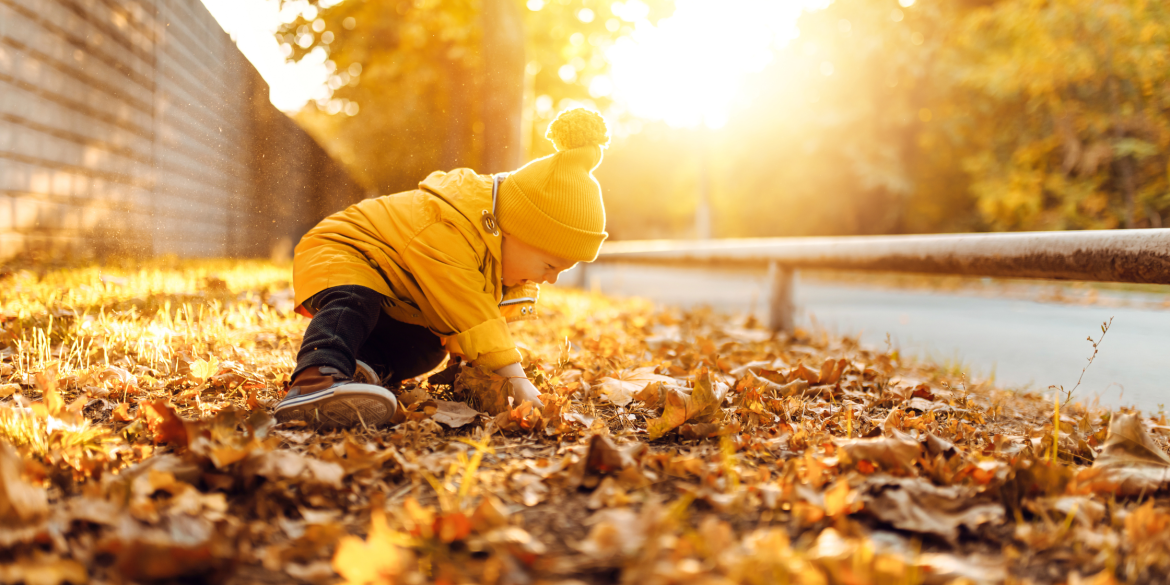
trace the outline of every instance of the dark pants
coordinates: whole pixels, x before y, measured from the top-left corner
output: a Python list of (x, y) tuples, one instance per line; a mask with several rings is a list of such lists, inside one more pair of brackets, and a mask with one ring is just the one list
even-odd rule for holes
[(359, 285), (343, 285), (321, 291), (302, 304), (313, 316), (304, 336), (293, 377), (308, 367), (331, 366), (350, 375), (354, 373), (358, 359), (370, 365), (383, 380), (384, 385), (397, 385), (403, 380), (426, 373), (439, 365), (447, 354), (440, 341), (439, 337), (424, 327), (395, 321), (381, 309), (383, 294)]

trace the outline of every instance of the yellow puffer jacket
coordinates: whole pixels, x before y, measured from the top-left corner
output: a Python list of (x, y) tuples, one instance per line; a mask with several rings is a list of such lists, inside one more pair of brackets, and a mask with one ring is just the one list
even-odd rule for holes
[(502, 282), (502, 235), (488, 231), (481, 218), (492, 212), (492, 178), (465, 168), (447, 172), (433, 172), (414, 190), (361, 201), (321, 221), (301, 239), (294, 252), (293, 283), (297, 306), (323, 289), (343, 285), (360, 285), (384, 294), (383, 310), (395, 320), (424, 326), (443, 338), (446, 349), (489, 371), (520, 361), (520, 355), (508, 331), (507, 322), (535, 318), (535, 306), (539, 290), (537, 284), (505, 288)]

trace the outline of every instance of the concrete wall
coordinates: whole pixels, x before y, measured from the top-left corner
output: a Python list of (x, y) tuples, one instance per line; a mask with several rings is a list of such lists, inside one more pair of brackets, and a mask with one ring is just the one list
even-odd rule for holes
[(199, 0), (0, 0), (0, 261), (23, 253), (88, 255), (268, 256), (275, 247), (285, 249), (322, 217), (364, 197), (363, 189), (302, 130), (269, 103), (267, 85)]

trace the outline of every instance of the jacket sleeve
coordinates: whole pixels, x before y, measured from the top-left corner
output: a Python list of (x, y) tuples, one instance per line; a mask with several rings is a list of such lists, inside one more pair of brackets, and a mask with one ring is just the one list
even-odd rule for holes
[(498, 300), (489, 293), (476, 251), (459, 230), (447, 223), (437, 222), (421, 230), (409, 243), (403, 253), (403, 260), (434, 313), (426, 315), (428, 321), (452, 333), (462, 353), (478, 367), (491, 371), (512, 363), (520, 362), (521, 358), (498, 306)]

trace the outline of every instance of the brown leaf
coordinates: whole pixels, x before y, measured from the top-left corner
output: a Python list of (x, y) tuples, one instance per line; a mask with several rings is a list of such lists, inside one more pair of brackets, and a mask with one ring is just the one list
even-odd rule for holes
[(818, 376), (818, 383), (823, 384), (836, 384), (839, 380), (848, 362), (844, 359), (834, 360), (830, 358), (825, 360), (820, 369)]
[(180, 446), (187, 446), (189, 442), (188, 432), (185, 423), (175, 412), (172, 408), (163, 401), (140, 401), (139, 406), (139, 414), (147, 423), (153, 435), (153, 439), (156, 444), (170, 443)]
[(344, 467), (336, 463), (324, 461), (286, 450), (276, 450), (257, 455), (248, 459), (245, 465), (247, 474), (260, 476), (271, 480), (290, 479), (303, 479), (337, 488), (341, 488), (341, 481), (345, 475)]
[(863, 499), (867, 513), (902, 530), (939, 536), (953, 543), (957, 542), (961, 526), (973, 531), (981, 524), (1002, 522), (1004, 517), (1003, 504), (977, 498), (958, 486), (939, 487), (919, 478), (874, 478), (868, 482)]
[(586, 539), (575, 546), (581, 552), (591, 557), (598, 558), (623, 557), (633, 555), (641, 548), (647, 537), (647, 527), (638, 514), (628, 508), (614, 508), (598, 511), (587, 522), (593, 525)]
[(720, 407), (721, 397), (715, 394), (715, 386), (708, 369), (704, 368), (696, 377), (695, 385), (690, 395), (668, 389), (665, 401), (663, 415), (659, 418), (646, 421), (649, 440), (656, 440), (675, 428), (689, 421), (702, 422), (712, 422), (721, 411)]
[(738, 386), (741, 392), (745, 390), (754, 390), (759, 392), (762, 397), (781, 398), (803, 393), (810, 387), (808, 382), (804, 379), (796, 379), (783, 385), (749, 371), (747, 376), (740, 380)]
[(47, 367), (43, 371), (36, 374), (35, 379), (36, 385), (42, 394), (42, 400), (49, 415), (56, 417), (60, 415), (64, 409), (65, 405), (64, 400), (57, 389), (58, 383), (58, 364), (54, 362)]
[(647, 451), (647, 445), (640, 443), (634, 443), (623, 448), (618, 448), (607, 435), (595, 434), (589, 438), (585, 453), (569, 471), (569, 486), (574, 488), (582, 486), (592, 488), (596, 486), (602, 476), (615, 474), (625, 469), (637, 466), (641, 458)]
[(883, 437), (873, 438), (843, 439), (834, 440), (834, 444), (838, 446), (848, 457), (852, 461), (868, 461), (878, 465), (887, 470), (896, 471), (911, 471), (921, 452), (921, 445), (915, 441), (901, 438)]
[(801, 362), (788, 373), (788, 379), (790, 382), (794, 380), (801, 379), (812, 385), (820, 384), (820, 376), (818, 372), (815, 372), (806, 366)]
[(60, 585), (64, 583), (71, 583), (76, 584), (87, 583), (89, 577), (84, 565), (72, 559), (64, 559), (56, 556), (37, 551), (31, 557), (19, 558), (14, 562), (0, 565), (0, 583), (24, 583), (28, 585)]
[(471, 407), (487, 413), (493, 416), (511, 410), (508, 399), (511, 395), (511, 385), (508, 379), (491, 372), (486, 372), (474, 366), (463, 366), (455, 382), (455, 392), (467, 397)]
[(124, 402), (118, 405), (111, 413), (111, 418), (118, 422), (131, 422), (135, 417), (130, 414), (129, 411), (130, 403)]
[(1099, 473), (1078, 480), (1087, 482), (1096, 491), (1114, 492), (1120, 495), (1130, 496), (1156, 492), (1170, 482), (1170, 459), (1147, 433), (1139, 415), (1114, 413), (1110, 424), (1109, 432), (1100, 454), (1094, 462), (1092, 468)]
[(679, 427), (679, 433), (682, 438), (689, 440), (696, 440), (709, 438), (721, 435), (723, 434), (724, 426), (717, 423), (699, 423), (695, 424), (684, 424)]
[(437, 400), (437, 409), (432, 419), (451, 428), (458, 428), (470, 423), (477, 419), (480, 413), (473, 409), (463, 402), (458, 402), (441, 400)]
[(34, 522), (47, 515), (49, 510), (46, 490), (27, 482), (23, 478), (25, 465), (23, 460), (15, 448), (5, 442), (0, 442), (0, 521), (7, 526)]

